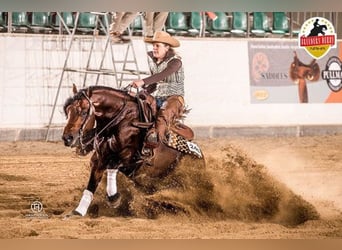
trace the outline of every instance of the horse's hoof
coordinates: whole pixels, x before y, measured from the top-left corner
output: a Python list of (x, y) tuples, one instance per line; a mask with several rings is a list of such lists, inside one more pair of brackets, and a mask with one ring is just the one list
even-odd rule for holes
[(81, 218), (82, 216), (80, 213), (75, 210), (73, 210), (73, 211), (67, 214), (63, 217), (63, 220), (67, 220), (73, 218)]
[(97, 204), (93, 204), (95, 205), (90, 206), (88, 210), (88, 215), (92, 218), (97, 218), (99, 215), (99, 206)]
[(121, 202), (121, 197), (120, 193), (116, 193), (115, 195), (111, 196), (107, 196), (107, 199), (109, 207), (114, 208), (120, 207), (119, 206)]

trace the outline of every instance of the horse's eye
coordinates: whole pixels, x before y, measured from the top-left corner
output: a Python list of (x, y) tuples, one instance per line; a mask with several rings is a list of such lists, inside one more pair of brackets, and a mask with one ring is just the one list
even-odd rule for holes
[(81, 113), (82, 118), (83, 117), (87, 116), (87, 113), (89, 113), (85, 110), (84, 109)]

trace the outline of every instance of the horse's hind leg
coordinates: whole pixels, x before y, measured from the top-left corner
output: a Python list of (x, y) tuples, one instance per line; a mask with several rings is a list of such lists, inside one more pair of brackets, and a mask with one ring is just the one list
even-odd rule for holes
[(107, 169), (107, 185), (106, 190), (107, 194), (107, 198), (110, 203), (110, 206), (113, 207), (117, 207), (120, 203), (120, 194), (117, 190), (117, 177), (118, 169)]

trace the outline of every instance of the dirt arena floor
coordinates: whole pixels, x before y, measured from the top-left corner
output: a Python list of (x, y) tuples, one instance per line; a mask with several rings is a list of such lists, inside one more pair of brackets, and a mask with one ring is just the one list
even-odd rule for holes
[[(165, 213), (159, 213), (152, 218), (143, 213), (139, 213), (139, 206), (133, 207), (131, 215), (118, 215), (106, 207), (104, 180), (95, 195), (93, 203), (97, 211), (96, 215), (79, 218), (65, 219), (65, 215), (77, 206), (88, 179), (89, 169), (89, 156), (84, 157), (76, 156), (71, 148), (67, 148), (60, 142), (0, 142), (0, 238), (7, 239), (19, 238), (42, 239), (253, 239), (342, 239), (342, 134), (333, 136), (293, 137), (251, 137), (197, 140), (206, 158), (206, 171), (194, 178), (187, 172), (186, 168), (196, 168), (196, 166), (181, 166), (177, 176), (189, 177), (190, 182), (197, 182), (196, 186), (189, 183), (183, 191), (165, 190), (153, 195), (154, 202), (169, 200), (171, 204), (177, 204), (181, 212), (176, 211), (165, 206)], [(39, 212), (31, 209), (35, 201), (39, 201), (43, 206), (43, 210)], [(133, 201), (139, 202), (138, 194)]]

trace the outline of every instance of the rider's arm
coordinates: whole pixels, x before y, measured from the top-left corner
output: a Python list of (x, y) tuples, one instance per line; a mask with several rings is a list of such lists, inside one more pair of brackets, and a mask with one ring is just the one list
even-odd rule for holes
[(156, 83), (163, 80), (168, 76), (176, 72), (181, 68), (182, 64), (181, 60), (176, 58), (174, 59), (173, 59), (169, 62), (168, 62), (167, 66), (164, 70), (160, 72), (150, 76), (143, 79), (145, 87), (151, 84)]

